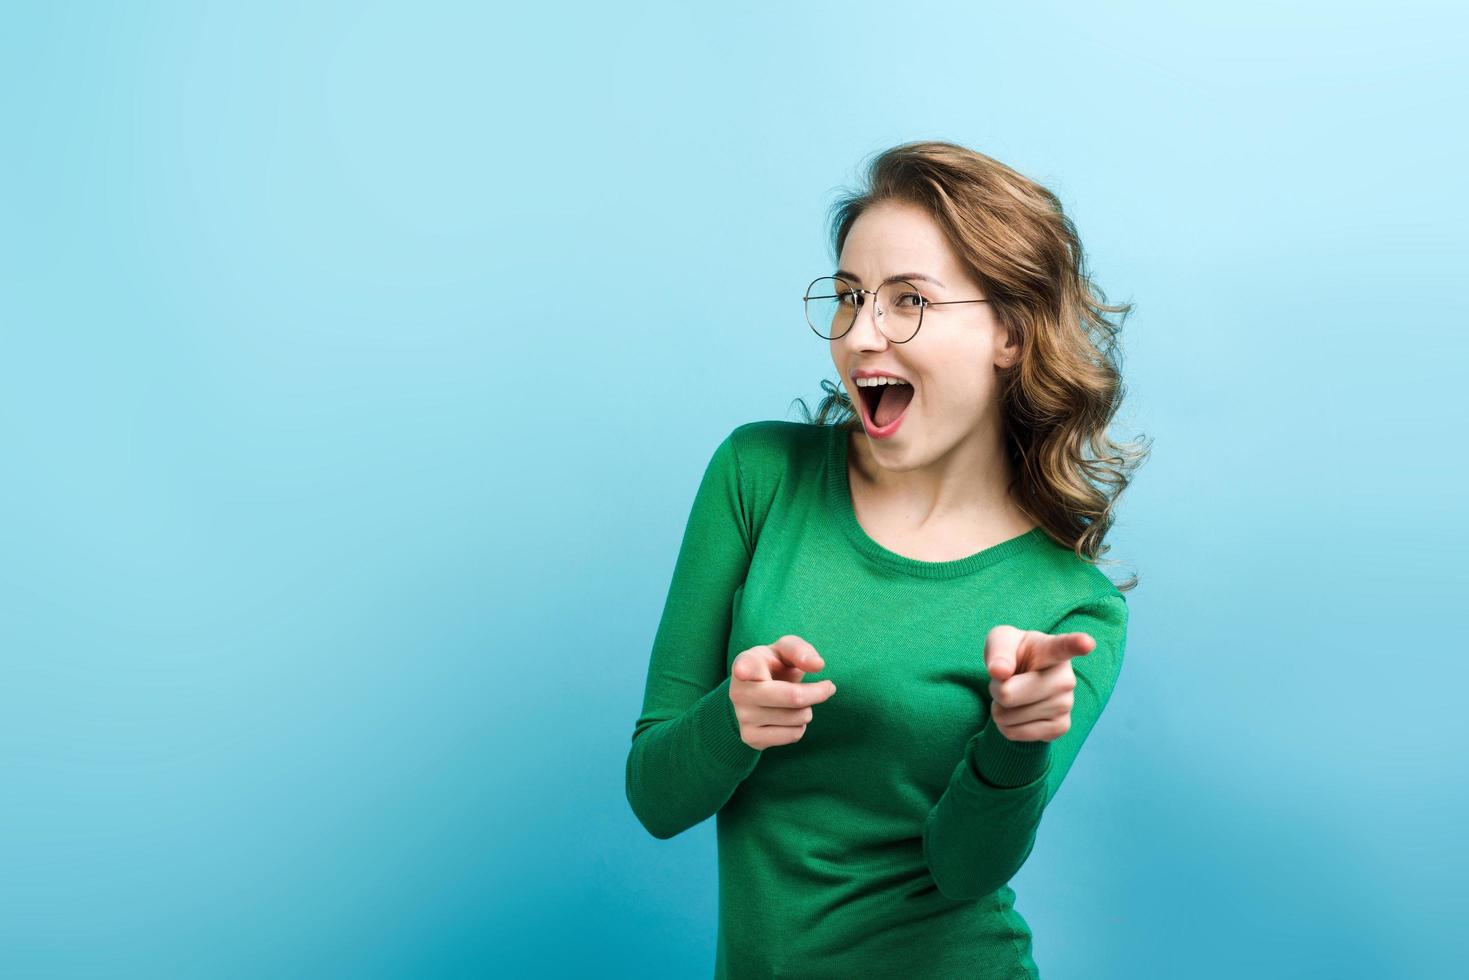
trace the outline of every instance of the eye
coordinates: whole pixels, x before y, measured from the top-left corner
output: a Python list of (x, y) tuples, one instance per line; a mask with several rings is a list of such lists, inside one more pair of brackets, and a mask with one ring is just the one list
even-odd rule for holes
[(921, 307), (924, 303), (923, 297), (919, 294), (912, 292), (908, 292), (900, 295), (897, 300), (896, 305), (901, 307), (916, 308)]

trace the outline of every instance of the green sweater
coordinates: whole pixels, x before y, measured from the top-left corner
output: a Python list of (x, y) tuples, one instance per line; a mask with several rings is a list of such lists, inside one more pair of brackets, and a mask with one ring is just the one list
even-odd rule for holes
[[(760, 421), (740, 425), (715, 449), (694, 499), (651, 653), (644, 698), (626, 765), (626, 795), (637, 819), (655, 838), (668, 839), (716, 814), (720, 889), (715, 978), (1038, 977), (1029, 930), (1008, 884), (1032, 852), (1041, 817), (1103, 710), (1121, 670), (1127, 619), (1125, 598), (1102, 572), (1055, 542), (1039, 527), (959, 560), (919, 561), (889, 551), (866, 534), (854, 515), (847, 473), (848, 429), (797, 422)], [(1071, 661), (1077, 680), (1069, 730), (1053, 742), (1011, 742), (988, 722), (990, 697), (983, 657), (985, 634), (999, 623), (1051, 633), (1085, 631), (1097, 641), (1094, 650)], [(729, 693), (729, 668), (737, 654), (788, 634), (802, 636), (824, 657), (824, 668), (803, 681), (834, 680), (837, 692), (818, 705), (801, 740), (757, 751), (742, 740)]]

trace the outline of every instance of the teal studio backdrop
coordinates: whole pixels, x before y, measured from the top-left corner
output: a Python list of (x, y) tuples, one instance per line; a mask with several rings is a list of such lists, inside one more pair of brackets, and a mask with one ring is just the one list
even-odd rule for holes
[(1128, 396), (1117, 434), (1153, 441), (1110, 538), (1114, 579), (1136, 571), (1126, 669), (1112, 702), (1042, 824), (1034, 853), (1013, 883), (1047, 978), (1451, 977), (1465, 957), (1464, 466), (1464, 13), (1449, 4), (852, 4), (9, 4), (0, 43), (0, 976), (701, 977), (713, 970), (717, 889), (713, 820), (664, 842), (643, 831), (624, 798), (624, 769), (650, 649), (692, 495), (713, 448), (738, 423), (798, 417), (836, 370), (799, 308), (805, 283), (830, 268), (825, 211), (877, 150), (915, 138), (951, 139), (996, 157), (1057, 190), (1109, 299), (1137, 303), (1122, 336)]

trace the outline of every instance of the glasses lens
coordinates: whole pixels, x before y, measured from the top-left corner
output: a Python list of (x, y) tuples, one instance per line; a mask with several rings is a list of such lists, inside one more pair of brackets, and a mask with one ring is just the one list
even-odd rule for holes
[(902, 343), (912, 338), (919, 328), (923, 310), (923, 297), (914, 284), (906, 281), (896, 281), (883, 284), (878, 290), (877, 305), (879, 313), (878, 323), (884, 334), (895, 343)]
[(825, 277), (817, 280), (811, 284), (806, 293), (805, 310), (809, 325), (823, 338), (832, 339), (845, 333), (852, 324), (855, 311), (862, 298), (860, 294), (854, 292), (854, 287), (845, 281), (834, 277)]

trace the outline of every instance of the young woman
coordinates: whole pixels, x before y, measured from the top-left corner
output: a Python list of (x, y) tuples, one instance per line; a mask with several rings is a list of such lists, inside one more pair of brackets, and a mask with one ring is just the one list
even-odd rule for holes
[(827, 341), (843, 387), (829, 385), (815, 422), (756, 421), (738, 426), (714, 451), (695, 497), (651, 654), (645, 694), (626, 765), (627, 797), (638, 820), (658, 839), (670, 838), (717, 813), (719, 901), (716, 977), (1037, 977), (1030, 932), (1008, 883), (1031, 853), (1042, 816), (1104, 708), (1121, 670), (1128, 616), (1123, 589), (1096, 567), (1117, 499), (1145, 452), (1117, 445), (1105, 433), (1123, 394), (1109, 314), (1132, 308), (1106, 305), (1086, 274), (1076, 232), (1053, 193), (983, 154), (950, 143), (918, 142), (892, 148), (873, 160), (864, 189), (838, 202), (833, 224), (837, 269), (811, 283), (804, 298), (808, 325)]

